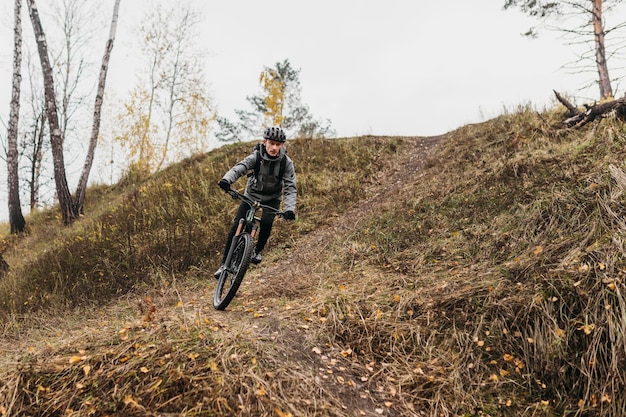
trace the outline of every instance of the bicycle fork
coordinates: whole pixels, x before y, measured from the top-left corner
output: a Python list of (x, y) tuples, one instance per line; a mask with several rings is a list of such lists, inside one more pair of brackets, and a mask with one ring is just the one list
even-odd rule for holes
[[(242, 232), (245, 221), (244, 219), (240, 219), (236, 232), (231, 241), (231, 244), (226, 258), (224, 264), (229, 271), (230, 269), (230, 264), (234, 251), (239, 239), (238, 239)], [(254, 239), (258, 230), (258, 225), (254, 224), (250, 232), (251, 237)]]
[(230, 270), (230, 266), (233, 254), (243, 227), (245, 220), (240, 218), (239, 223), (236, 232), (231, 241), (231, 244), (224, 263), (225, 267), (229, 270)]

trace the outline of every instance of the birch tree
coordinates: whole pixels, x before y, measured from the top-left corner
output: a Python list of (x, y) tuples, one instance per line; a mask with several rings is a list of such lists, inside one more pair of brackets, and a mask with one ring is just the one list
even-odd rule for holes
[(25, 220), (23, 216), (21, 208), (20, 193), (18, 169), (19, 165), (18, 156), (18, 131), (20, 102), (21, 80), (22, 44), (21, 15), (21, 0), (15, 0), (14, 7), (14, 52), (12, 86), (12, 93), (10, 107), (10, 113), (7, 140), (8, 200), (9, 220), (11, 233), (19, 233), (24, 231), (25, 227)]
[(52, 151), (56, 192), (62, 217), (64, 224), (68, 224), (78, 217), (78, 214), (73, 211), (72, 202), (67, 180), (63, 150), (63, 142), (62, 131), (59, 122), (53, 74), (53, 70), (50, 61), (47, 42), (40, 18), (38, 10), (34, 0), (27, 0), (30, 18), (32, 24), (37, 46), (43, 78), (46, 109), (46, 116), (48, 120), (51, 147)]
[(27, 0), (30, 18), (35, 36), (43, 77), (46, 117), (48, 122), (53, 162), (56, 193), (64, 225), (70, 224), (82, 213), (86, 184), (93, 158), (98, 134), (100, 111), (108, 66), (108, 62), (113, 44), (116, 29), (120, 0), (116, 0), (111, 24), (111, 28), (104, 55), (100, 75), (99, 84), (94, 111), (94, 123), (92, 129), (92, 137), (83, 170), (76, 194), (77, 198), (73, 200), (68, 186), (63, 147), (64, 139), (64, 131), (60, 123), (55, 90), (53, 68), (50, 61), (48, 46), (35, 0)]
[(115, 0), (113, 14), (108, 38), (102, 60), (98, 81), (98, 85), (95, 99), (91, 134), (89, 144), (88, 150), (80, 179), (76, 190), (73, 209), (75, 213), (82, 214), (84, 209), (84, 203), (88, 180), (93, 162), (99, 134), (101, 118), (101, 114), (110, 57), (114, 42), (117, 26), (117, 22), (119, 14), (120, 0)]

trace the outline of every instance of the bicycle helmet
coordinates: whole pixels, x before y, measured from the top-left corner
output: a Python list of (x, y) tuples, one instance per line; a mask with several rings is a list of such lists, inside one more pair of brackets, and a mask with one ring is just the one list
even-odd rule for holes
[(269, 127), (265, 129), (263, 134), (263, 138), (267, 140), (271, 140), (279, 142), (286, 142), (286, 136), (282, 128), (278, 127)]

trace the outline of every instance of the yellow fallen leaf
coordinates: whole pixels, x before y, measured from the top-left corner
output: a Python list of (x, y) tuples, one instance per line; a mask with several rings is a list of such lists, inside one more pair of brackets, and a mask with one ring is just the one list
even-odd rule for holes
[(69, 363), (72, 364), (79, 362), (80, 362), (86, 358), (83, 356), (73, 356), (69, 359)]
[(207, 367), (213, 372), (217, 372), (219, 369), (219, 368), (216, 362), (212, 360), (208, 363)]
[(125, 396), (123, 401), (126, 406), (130, 405), (134, 407), (141, 408), (141, 407), (137, 401), (129, 394), (130, 395)]
[(509, 354), (504, 354), (503, 357), (504, 361), (509, 362), (513, 360), (514, 358), (514, 356)]
[(86, 365), (82, 367), (83, 371), (83, 372), (85, 376), (87, 376), (89, 375), (91, 370), (91, 366), (90, 365)]
[(586, 335), (590, 335), (593, 331), (595, 329), (595, 325), (593, 324), (584, 324), (579, 327), (578, 330), (582, 330)]

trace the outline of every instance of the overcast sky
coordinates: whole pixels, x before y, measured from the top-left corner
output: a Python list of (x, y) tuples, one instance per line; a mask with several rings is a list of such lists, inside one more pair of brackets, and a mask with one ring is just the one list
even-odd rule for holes
[[(544, 32), (539, 39), (530, 40), (521, 36), (534, 22), (517, 10), (503, 11), (504, 0), (452, 0), (440, 1), (406, 0), (320, 0), (307, 2), (288, 0), (237, 0), (214, 2), (191, 0), (204, 16), (198, 39), (207, 53), (205, 69), (209, 91), (220, 115), (234, 119), (233, 109), (249, 109), (246, 96), (260, 93), (259, 75), (263, 68), (288, 59), (293, 67), (300, 69), (301, 95), (315, 117), (330, 120), (339, 137), (369, 134), (380, 135), (437, 135), (467, 124), (485, 120), (528, 103), (540, 108), (553, 102), (553, 89), (571, 95), (582, 94), (577, 104), (598, 97), (595, 89), (582, 93), (576, 90), (595, 74), (570, 74), (561, 67), (576, 58), (575, 51), (554, 33)], [(137, 55), (134, 30), (153, 1), (122, 0), (116, 41), (112, 55), (107, 88), (122, 99), (135, 82), (135, 69), (132, 64)], [(3, 123), (1, 137), (5, 137), (9, 108), (12, 58), (12, 34), (13, 0), (0, 0), (4, 14), (0, 31), (0, 117)], [(6, 168), (0, 170), (0, 211), (6, 207)], [(106, 36), (114, 0), (102, 2)], [(23, 13), (23, 30), (33, 32), (28, 16)], [(95, 48), (99, 60), (104, 46), (102, 41)], [(616, 94), (622, 95), (619, 85), (615, 84)]]
[[(204, 16), (200, 39), (209, 54), (206, 69), (210, 90), (221, 114), (233, 118), (233, 109), (249, 109), (245, 97), (259, 92), (258, 77), (263, 68), (288, 59), (292, 66), (301, 70), (302, 99), (316, 117), (331, 119), (339, 137), (366, 134), (389, 135), (430, 135), (443, 133), (465, 124), (484, 120), (528, 102), (541, 106), (553, 100), (552, 89), (573, 95), (589, 76), (573, 76), (560, 68), (575, 58), (574, 48), (564, 45), (555, 33), (546, 32), (539, 39), (531, 40), (520, 36), (535, 22), (517, 10), (502, 11), (503, 0), (450, 0), (442, 1), (396, 0), (322, 0), (303, 2), (284, 0), (235, 0), (220, 2), (195, 1)], [(145, 10), (135, 2), (123, 0), (120, 21), (121, 33), (134, 24)], [(134, 54), (116, 44), (112, 72), (120, 76), (120, 64)]]

